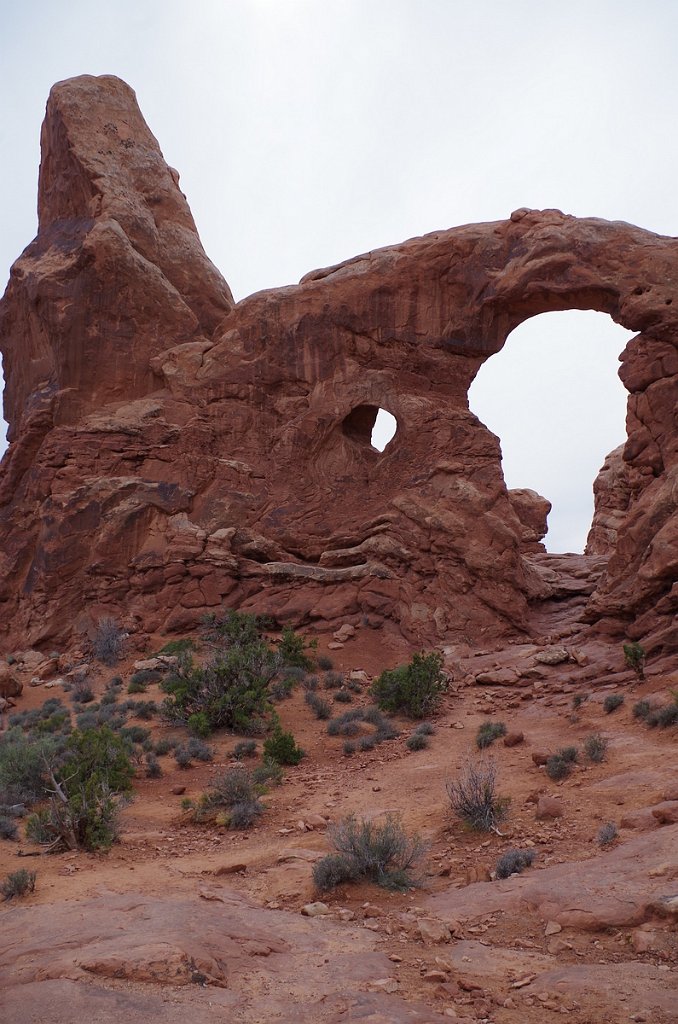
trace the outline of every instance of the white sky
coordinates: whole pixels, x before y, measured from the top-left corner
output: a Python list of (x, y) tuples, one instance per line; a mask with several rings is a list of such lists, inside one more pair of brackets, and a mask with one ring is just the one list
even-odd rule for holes
[[(517, 206), (556, 207), (575, 215), (627, 220), (663, 234), (678, 235), (678, 190), (675, 186), (678, 4), (665, 0), (370, 0), (120, 0), (105, 6), (79, 0), (0, 0), (0, 94), (4, 99), (0, 130), (0, 275), (5, 281), (10, 265), (35, 234), (39, 129), (49, 88), (55, 81), (82, 73), (119, 75), (131, 84), (169, 163), (178, 169), (204, 244), (239, 299), (258, 289), (295, 282), (306, 272), (376, 247), (457, 224), (506, 218)], [(531, 486), (554, 501), (548, 545), (553, 550), (580, 549), (589, 524), (591, 482), (606, 453), (623, 440), (623, 391), (615, 377), (616, 358), (628, 335), (602, 315), (570, 313), (538, 317), (513, 334), (502, 353), (481, 369), (470, 406), (501, 437), (508, 486)], [(534, 334), (531, 352), (522, 356), (523, 336)], [(511, 438), (507, 429), (525, 423), (525, 433)]]

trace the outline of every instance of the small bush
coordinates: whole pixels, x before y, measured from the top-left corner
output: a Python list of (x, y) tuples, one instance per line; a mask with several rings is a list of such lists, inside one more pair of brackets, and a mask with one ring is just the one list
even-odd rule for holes
[(330, 671), (334, 668), (334, 663), (330, 657), (326, 655), (320, 655), (317, 659), (318, 668), (323, 671)]
[(120, 731), (120, 736), (130, 744), (143, 744), (150, 736), (150, 730), (140, 725), (130, 725), (132, 726), (123, 727)]
[(502, 722), (485, 721), (479, 726), (476, 737), (476, 745), (479, 749), (483, 749), (491, 745), (497, 739), (506, 734), (506, 725)]
[(183, 769), (185, 769), (192, 766), (192, 761), (191, 756), (187, 749), (183, 746), (178, 746), (174, 752), (174, 757), (178, 766)]
[(149, 778), (158, 778), (162, 776), (162, 768), (154, 753), (146, 753), (146, 776)]
[(283, 779), (283, 773), (282, 768), (278, 762), (270, 758), (265, 756), (262, 760), (261, 764), (254, 768), (252, 772), (252, 780), (255, 785), (261, 789), (270, 785), (279, 785)]
[(653, 708), (649, 712), (645, 720), (647, 725), (652, 728), (658, 726), (662, 728), (667, 728), (678, 723), (678, 702)]
[(406, 741), (407, 748), (411, 751), (418, 751), (427, 748), (429, 745), (428, 737), (424, 734), (416, 731), (410, 735)]
[(567, 746), (569, 747), (560, 748), (557, 754), (560, 758), (568, 763), (573, 764), (577, 761), (579, 752), (576, 746)]
[(307, 691), (304, 698), (306, 703), (313, 711), (318, 720), (328, 720), (331, 716), (332, 709), (328, 701), (324, 700), (315, 693), (311, 691)]
[(594, 733), (584, 739), (584, 749), (586, 754), (591, 761), (595, 763), (601, 763), (605, 758), (608, 746), (608, 740), (599, 733)]
[(356, 818), (351, 816), (330, 827), (328, 833), (330, 841), (336, 852), (320, 860), (313, 868), (313, 879), (317, 889), (326, 891), (345, 881), (367, 880), (388, 889), (403, 891), (418, 884), (418, 879), (412, 873), (424, 856), (427, 848), (418, 836), (408, 837), (397, 817), (389, 816), (383, 824)]
[(132, 678), (129, 683), (127, 689), (127, 693), (130, 695), (147, 693), (147, 683), (142, 680), (136, 680)]
[(0, 814), (0, 839), (15, 840), (17, 837), (17, 826), (15, 820), (3, 813), (4, 814)]
[(352, 697), (350, 692), (346, 689), (343, 688), (336, 691), (334, 695), (334, 701), (339, 703), (343, 703), (347, 704), (352, 702)]
[(435, 727), (431, 723), (427, 722), (423, 722), (418, 724), (414, 731), (416, 733), (428, 736), (435, 734)]
[(617, 825), (613, 822), (608, 822), (600, 827), (597, 837), (597, 842), (601, 847), (605, 847), (611, 844), (618, 836), (618, 830)]
[(647, 700), (640, 700), (633, 705), (632, 714), (634, 718), (646, 721), (652, 710), (652, 704)]
[(348, 757), (353, 756), (355, 753), (357, 748), (354, 742), (350, 740), (345, 740), (342, 747), (344, 755)]
[(563, 758), (561, 754), (554, 754), (547, 759), (545, 767), (548, 775), (553, 781), (561, 781), (570, 775), (572, 771), (573, 763), (567, 759)]
[(493, 761), (485, 763), (468, 762), (459, 778), (447, 782), (447, 791), (452, 809), (463, 822), (473, 829), (487, 831), (496, 830), (498, 823), (505, 818), (508, 811), (508, 800), (497, 796), (496, 790), (497, 780), (497, 769)]
[(283, 731), (278, 723), (275, 728), (271, 737), (266, 740), (263, 745), (264, 755), (276, 761), (282, 765), (298, 765), (306, 753), (297, 745), (292, 733)]
[(211, 747), (197, 737), (192, 737), (187, 741), (186, 748), (191, 758), (204, 762), (211, 762), (214, 757), (214, 753)]
[(155, 702), (151, 700), (152, 701), (141, 701), (135, 702), (131, 713), (138, 718), (147, 721), (151, 719), (157, 712), (157, 706)]
[(644, 680), (644, 669), (646, 657), (646, 652), (640, 643), (636, 642), (623, 645), (623, 652), (626, 665), (633, 670), (640, 681)]
[(270, 686), (269, 690), (271, 698), (277, 702), (287, 699), (291, 696), (295, 683), (294, 679), (287, 675), (284, 678), (274, 681)]
[(338, 689), (344, 686), (345, 680), (342, 673), (333, 671), (329, 671), (325, 676), (324, 681), (324, 687), (329, 690), (334, 689)]
[(278, 649), (285, 665), (309, 670), (313, 669), (313, 660), (307, 655), (306, 650), (314, 650), (317, 646), (317, 641), (306, 642), (304, 637), (295, 633), (290, 627), (284, 627)]
[(172, 741), (167, 738), (162, 738), (156, 742), (154, 750), (157, 756), (162, 756), (167, 755), (173, 746)]
[(159, 655), (176, 656), (195, 650), (195, 642), (189, 638), (184, 638), (168, 641), (158, 652)]
[(100, 703), (101, 707), (108, 706), (112, 707), (117, 702), (118, 696), (117, 692), (112, 689), (107, 689), (101, 697), (100, 699)]
[(371, 692), (380, 710), (392, 712), (401, 711), (413, 718), (423, 718), (435, 711), (447, 686), (446, 678), (442, 670), (443, 658), (436, 651), (429, 654), (415, 654), (409, 664), (392, 670), (385, 670), (372, 685)]
[(232, 768), (215, 778), (210, 789), (203, 799), (203, 807), (212, 811), (219, 808), (226, 808), (228, 812), (225, 822), (228, 827), (241, 829), (250, 827), (264, 811), (264, 807), (258, 798), (252, 774), (244, 769)]
[(36, 872), (31, 872), (23, 869), (7, 875), (0, 885), (0, 890), (6, 902), (16, 897), (22, 897), (35, 890)]
[(531, 866), (534, 861), (536, 855), (534, 850), (513, 848), (506, 851), (499, 860), (496, 865), (495, 874), (497, 879), (505, 879), (509, 877), (513, 874), (520, 873), (526, 868)]
[(114, 619), (110, 617), (99, 618), (92, 640), (92, 651), (95, 658), (107, 666), (113, 666), (120, 660), (123, 650), (123, 635), (122, 631)]
[(358, 742), (358, 749), (362, 752), (367, 752), (372, 750), (377, 746), (377, 741), (375, 736), (365, 736), (360, 738)]
[(203, 711), (192, 713), (188, 718), (186, 724), (188, 729), (193, 735), (204, 739), (210, 735), (212, 731), (208, 715)]
[(318, 678), (316, 676), (305, 674), (302, 680), (302, 685), (303, 689), (307, 692), (314, 692), (318, 690), (319, 684)]
[(622, 705), (625, 699), (623, 694), (608, 694), (603, 701), (603, 709), (606, 714), (610, 714)]
[(256, 741), (252, 739), (247, 740), (239, 741), (235, 746), (233, 750), (232, 755), (235, 759), (240, 760), (247, 758), (256, 757), (257, 745)]
[(94, 692), (90, 684), (85, 680), (80, 680), (74, 684), (74, 685), (70, 695), (72, 700), (83, 704), (91, 703), (94, 699)]

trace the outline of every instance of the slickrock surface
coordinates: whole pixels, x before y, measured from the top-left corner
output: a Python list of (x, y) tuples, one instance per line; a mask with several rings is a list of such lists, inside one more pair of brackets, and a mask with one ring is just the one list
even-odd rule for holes
[[(433, 233), (311, 273), (295, 286), (257, 293), (234, 305), (228, 286), (203, 252), (176, 172), (167, 166), (129, 87), (116, 78), (83, 76), (53, 87), (43, 128), (38, 235), (15, 264), (0, 310), (0, 341), (6, 376), (5, 408), (11, 439), (0, 477), (0, 624), (6, 646), (51, 646), (83, 631), (101, 614), (115, 615), (132, 631), (184, 629), (221, 604), (271, 612), (295, 624), (392, 623), (411, 642), (472, 642), (533, 631), (529, 603), (555, 597), (559, 584), (535, 568), (547, 502), (527, 492), (510, 495), (501, 476), (499, 441), (468, 411), (468, 388), (478, 370), (522, 320), (549, 310), (580, 308), (604, 311), (638, 333), (623, 352), (621, 376), (630, 393), (622, 486), (604, 484), (616, 498), (600, 500), (590, 548), (610, 559), (587, 601), (586, 620), (607, 635), (641, 637), (650, 654), (676, 650), (678, 399), (678, 249), (675, 241), (620, 222), (571, 218), (556, 210), (516, 210), (508, 220)], [(380, 406), (397, 416), (398, 433), (382, 455), (370, 446), (370, 430)]]

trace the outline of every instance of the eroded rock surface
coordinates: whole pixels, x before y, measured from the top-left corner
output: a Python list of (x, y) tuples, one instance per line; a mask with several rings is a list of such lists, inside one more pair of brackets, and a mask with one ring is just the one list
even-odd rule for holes
[[(607, 312), (626, 328), (640, 332), (624, 351), (621, 376), (630, 393), (624, 462), (629, 506), (615, 520), (614, 549), (585, 614), (608, 632), (649, 639), (649, 650), (677, 647), (678, 451), (675, 410), (678, 393), (677, 243), (624, 223), (568, 217), (556, 210), (519, 210), (506, 221), (441, 231), (310, 273), (296, 286), (260, 292), (234, 305), (229, 288), (203, 252), (176, 173), (166, 165), (128, 86), (114, 78), (84, 76), (53, 87), (43, 128), (38, 235), (15, 264), (0, 312), (0, 339), (6, 374), (5, 411), (11, 444), (2, 464), (0, 590), (6, 642), (43, 645), (82, 629), (100, 614), (114, 614), (132, 629), (171, 630), (189, 626), (221, 604), (268, 611), (297, 624), (393, 621), (411, 643), (450, 638), (465, 641), (530, 631), (530, 602), (554, 596), (553, 586), (526, 559), (538, 552), (545, 504), (508, 493), (502, 478), (498, 440), (468, 410), (467, 389), (481, 365), (523, 320), (551, 309), (586, 308)], [(371, 447), (370, 432), (379, 407), (397, 417), (398, 433), (382, 454)]]

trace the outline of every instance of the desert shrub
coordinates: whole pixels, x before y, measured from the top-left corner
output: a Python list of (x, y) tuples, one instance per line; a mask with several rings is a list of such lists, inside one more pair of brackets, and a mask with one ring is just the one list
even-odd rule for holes
[(573, 763), (567, 759), (563, 758), (561, 754), (557, 753), (552, 755), (547, 759), (545, 767), (548, 776), (554, 781), (561, 781), (570, 775), (572, 771)]
[(326, 673), (324, 680), (324, 687), (329, 690), (334, 689), (339, 689), (344, 685), (345, 681), (343, 674), (339, 672), (331, 671)]
[(632, 714), (634, 718), (646, 721), (653, 709), (651, 703), (647, 700), (640, 700), (633, 705)]
[(317, 719), (322, 720), (328, 720), (331, 716), (332, 710), (329, 702), (321, 698), (315, 693), (311, 691), (307, 691), (304, 698), (306, 703), (313, 711)]
[(597, 841), (600, 846), (603, 847), (610, 845), (618, 836), (618, 830), (617, 825), (613, 822), (607, 822), (598, 830)]
[(420, 863), (426, 852), (426, 846), (418, 836), (408, 836), (398, 818), (389, 815), (382, 824), (350, 816), (328, 830), (328, 837), (336, 852), (318, 861), (313, 870), (313, 880), (319, 891), (325, 891), (344, 881), (367, 880), (388, 889), (403, 891), (418, 884), (418, 878), (411, 873)]
[(357, 747), (356, 743), (348, 739), (344, 741), (342, 748), (344, 755), (348, 757), (352, 756), (355, 754)]
[(261, 640), (263, 631), (273, 625), (273, 620), (268, 616), (240, 612), (230, 609), (223, 617), (211, 616), (208, 623), (208, 634), (228, 647), (246, 647)]
[(140, 725), (133, 725), (124, 727), (120, 731), (120, 737), (130, 744), (143, 744), (150, 736), (150, 730)]
[(162, 708), (170, 721), (193, 724), (197, 720), (192, 716), (203, 715), (199, 722), (211, 731), (225, 727), (241, 733), (260, 731), (270, 708), (268, 689), (280, 666), (280, 658), (261, 641), (256, 641), (246, 646), (234, 645), (219, 653), (202, 668), (194, 667), (189, 656), (181, 656), (179, 667), (164, 681), (163, 687), (169, 695)]
[(327, 729), (327, 734), (331, 736), (354, 736), (359, 734), (360, 730), (359, 720), (352, 718), (348, 720), (343, 720), (345, 716), (340, 716), (340, 718), (334, 719), (328, 722)]
[(132, 713), (138, 718), (145, 720), (150, 720), (157, 712), (157, 704), (151, 700), (149, 701), (139, 701), (134, 703)]
[(427, 722), (420, 722), (416, 727), (414, 731), (416, 733), (428, 736), (435, 734), (435, 727), (431, 723)]
[(321, 655), (317, 657), (317, 664), (319, 669), (323, 671), (330, 671), (334, 668), (334, 663), (330, 657), (326, 655)]
[(211, 747), (202, 740), (196, 737), (192, 737), (187, 741), (186, 748), (191, 758), (204, 762), (211, 762), (214, 757), (214, 753)]
[(599, 763), (604, 760), (608, 746), (608, 740), (599, 733), (595, 733), (586, 737), (584, 741), (584, 749), (587, 756), (593, 763)]
[(117, 837), (117, 818), (120, 796), (130, 791), (133, 769), (127, 746), (123, 739), (104, 726), (100, 728), (74, 732), (68, 741), (62, 763), (48, 767), (49, 802), (29, 830), (30, 818), (26, 830), (50, 847), (51, 851), (82, 848), (90, 851), (109, 847)]
[(442, 671), (443, 660), (440, 654), (433, 652), (429, 654), (415, 654), (410, 663), (392, 670), (385, 670), (373, 684), (370, 690), (380, 710), (392, 712), (401, 711), (413, 718), (423, 718), (435, 711), (447, 686), (446, 678)]
[(22, 869), (18, 871), (8, 874), (0, 885), (0, 891), (5, 901), (9, 900), (16, 897), (22, 897), (35, 890), (36, 873)]
[(377, 741), (375, 736), (363, 736), (358, 741), (358, 749), (362, 752), (367, 752), (372, 750), (377, 746)]
[(650, 728), (654, 728), (658, 726), (665, 728), (677, 723), (678, 721), (678, 703), (651, 707), (645, 718), (645, 722)]
[(348, 678), (345, 682), (345, 688), (351, 692), (351, 693), (358, 694), (362, 693), (362, 689), (361, 685), (359, 681), (355, 679)]
[(177, 764), (180, 768), (185, 769), (193, 765), (191, 755), (185, 746), (181, 745), (174, 750), (174, 757)]
[(169, 641), (157, 652), (159, 655), (176, 656), (190, 652), (195, 650), (195, 641), (189, 638), (183, 638)]
[(264, 755), (282, 765), (297, 765), (306, 754), (297, 744), (291, 732), (284, 732), (278, 723), (271, 736), (265, 740), (263, 747)]
[(603, 701), (603, 709), (606, 714), (610, 714), (623, 704), (625, 699), (623, 694), (608, 694)]
[(17, 827), (15, 819), (3, 813), (0, 813), (0, 839), (4, 839), (13, 840), (17, 838)]
[(309, 670), (313, 668), (313, 660), (306, 652), (317, 648), (317, 640), (307, 643), (304, 637), (296, 633), (289, 627), (284, 627), (278, 649), (283, 661), (286, 666), (291, 666)]
[(485, 721), (479, 726), (476, 736), (476, 745), (479, 749), (483, 749), (491, 745), (497, 739), (506, 734), (506, 725), (502, 722)]
[(112, 706), (117, 703), (118, 697), (116, 690), (107, 688), (100, 698), (100, 706)]
[(162, 738), (155, 743), (154, 751), (157, 756), (162, 756), (167, 755), (173, 746), (172, 741), (167, 738)]
[(54, 759), (58, 748), (57, 741), (50, 737), (28, 737), (20, 728), (12, 728), (5, 733), (0, 744), (0, 801), (4, 804), (24, 803), (30, 805), (43, 795), (47, 780), (47, 763)]
[(252, 739), (247, 740), (239, 741), (235, 746), (233, 750), (232, 755), (235, 759), (240, 760), (247, 758), (256, 757), (257, 745), (256, 741)]
[(294, 688), (295, 683), (295, 679), (287, 675), (280, 679), (276, 679), (270, 684), (269, 691), (271, 699), (279, 702), (290, 697)]
[(127, 689), (127, 693), (131, 695), (136, 694), (146, 693), (147, 685), (144, 681), (131, 679), (128, 685)]
[(577, 761), (579, 752), (576, 746), (567, 746), (569, 747), (560, 748), (557, 752), (557, 756), (568, 763), (573, 764)]
[(531, 866), (534, 861), (536, 854), (534, 850), (513, 848), (508, 850), (501, 856), (496, 865), (495, 874), (497, 879), (505, 879), (513, 874), (520, 873), (526, 868)]
[(574, 696), (572, 700), (572, 708), (576, 711), (580, 709), (583, 705), (589, 698), (589, 694), (585, 693), (579, 693)]
[(497, 797), (497, 768), (493, 761), (486, 762), (468, 762), (458, 778), (447, 782), (447, 792), (452, 810), (466, 824), (473, 829), (487, 831), (496, 830), (498, 823), (505, 818), (508, 811), (508, 799)]
[(334, 695), (334, 701), (340, 703), (352, 703), (352, 698), (351, 693), (346, 689), (343, 688), (336, 691)]
[(279, 785), (283, 779), (283, 773), (281, 765), (270, 757), (264, 756), (261, 763), (252, 770), (252, 781), (260, 790), (271, 785)]
[(158, 778), (162, 776), (162, 768), (154, 753), (148, 752), (145, 759), (146, 763), (146, 767), (145, 771), (148, 778)]
[(123, 650), (123, 633), (113, 617), (103, 617), (99, 619), (92, 638), (92, 653), (97, 660), (108, 666), (115, 665), (120, 660)]
[(640, 643), (635, 642), (622, 645), (626, 665), (634, 671), (639, 680), (645, 679), (644, 673), (644, 669), (646, 657), (646, 652)]
[(203, 807), (208, 811), (214, 811), (224, 807), (228, 813), (223, 823), (232, 828), (240, 829), (250, 827), (264, 811), (264, 807), (258, 797), (255, 781), (251, 773), (241, 768), (231, 768), (215, 778), (209, 790), (202, 800)]
[(87, 680), (81, 679), (74, 684), (70, 694), (72, 701), (84, 704), (91, 703), (94, 699), (94, 692), (91, 685)]
[(429, 745), (428, 737), (424, 734), (416, 731), (410, 735), (406, 741), (407, 748), (412, 751), (418, 751), (427, 748)]
[(319, 681), (317, 677), (305, 673), (301, 682), (305, 693), (318, 691)]

